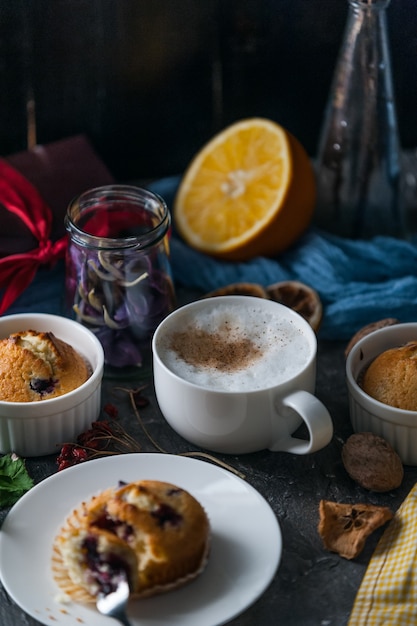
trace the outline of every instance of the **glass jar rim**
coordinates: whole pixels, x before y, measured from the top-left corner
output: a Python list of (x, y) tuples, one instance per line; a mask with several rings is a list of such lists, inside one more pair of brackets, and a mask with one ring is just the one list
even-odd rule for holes
[[(121, 184), (113, 184), (93, 188), (83, 192), (72, 199), (69, 204), (65, 218), (65, 227), (67, 231), (74, 240), (86, 247), (101, 249), (142, 249), (156, 244), (166, 235), (171, 223), (171, 217), (165, 200), (158, 194), (150, 190), (137, 186)], [(151, 202), (160, 210), (160, 214), (156, 211), (148, 211), (159, 219), (157, 224), (139, 235), (130, 235), (123, 237), (110, 237), (95, 235), (83, 229), (76, 223), (75, 218), (81, 215), (82, 211), (98, 204), (100, 200), (105, 198), (109, 203), (128, 203), (132, 205), (137, 204), (146, 209), (146, 204)]]

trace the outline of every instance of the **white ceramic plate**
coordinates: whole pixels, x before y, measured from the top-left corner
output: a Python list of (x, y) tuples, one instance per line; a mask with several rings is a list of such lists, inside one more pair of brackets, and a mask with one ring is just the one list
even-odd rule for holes
[(220, 626), (240, 614), (262, 594), (270, 583), (279, 565), (282, 549), (281, 532), (275, 515), (267, 502), (254, 488), (233, 474), (210, 463), (186, 457), (161, 454), (144, 453), (113, 456), (92, 461), (64, 470), (46, 479), (23, 496), (9, 513), (0, 532), (0, 575), (6, 591), (22, 609), (43, 624), (103, 626), (114, 626), (115, 620), (100, 615), (95, 608), (75, 603), (59, 604), (59, 590), (52, 577), (50, 565), (52, 540), (70, 511), (82, 501), (97, 492), (122, 481), (128, 482), (144, 479), (152, 479), (171, 482), (189, 491), (204, 507), (209, 517), (212, 530), (212, 543), (209, 561), (204, 573), (187, 586), (160, 596), (132, 602), (129, 607), (129, 616), (134, 626)]

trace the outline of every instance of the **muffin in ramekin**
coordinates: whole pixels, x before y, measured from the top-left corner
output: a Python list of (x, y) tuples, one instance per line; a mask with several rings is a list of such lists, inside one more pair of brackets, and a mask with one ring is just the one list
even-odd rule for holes
[[(102, 346), (93, 333), (77, 322), (61, 316), (37, 313), (7, 315), (0, 319), (0, 341), (22, 332), (26, 337), (28, 331), (33, 331), (36, 336), (44, 334), (48, 337), (52, 335), (57, 342), (66, 344), (75, 351), (74, 366), (82, 375), (76, 378), (80, 384), (67, 392), (64, 389), (62, 394), (43, 394), (41, 401), (20, 401), (0, 400), (0, 453), (14, 452), (22, 457), (47, 455), (58, 452), (62, 443), (73, 440), (97, 419), (100, 411), (101, 393), (101, 385), (103, 374), (104, 358)], [(51, 373), (51, 386), (53, 390), (59, 386), (58, 376)], [(70, 362), (66, 367), (72, 367)]]
[(375, 383), (368, 387), (370, 394), (363, 389), (363, 378), (368, 367), (381, 354), (394, 348), (398, 348), (417, 340), (417, 323), (400, 323), (376, 330), (365, 336), (354, 345), (346, 360), (346, 376), (349, 395), (349, 407), (351, 423), (355, 432), (371, 432), (382, 437), (392, 445), (404, 464), (417, 466), (417, 411), (400, 408), (392, 406), (373, 397), (370, 393), (374, 393)]

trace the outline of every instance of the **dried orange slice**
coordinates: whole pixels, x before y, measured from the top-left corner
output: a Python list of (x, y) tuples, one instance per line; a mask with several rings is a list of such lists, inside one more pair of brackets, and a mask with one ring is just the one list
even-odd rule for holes
[(179, 233), (188, 244), (204, 253), (229, 260), (245, 260), (258, 256), (272, 256), (285, 250), (300, 237), (311, 221), (316, 199), (316, 189), (313, 169), (306, 151), (297, 139), (275, 122), (261, 118), (251, 118), (233, 124), (218, 134), (202, 148), (192, 161), (184, 175), (175, 199), (173, 213), (175, 223)]
[(240, 295), (258, 297), (265, 299), (269, 299), (268, 295), (265, 288), (260, 285), (256, 283), (245, 283), (235, 283), (227, 285), (210, 292), (204, 296), (205, 298), (218, 296), (231, 295)]
[(291, 308), (297, 312), (308, 321), (315, 332), (317, 332), (320, 326), (323, 314), (323, 310), (322, 303), (318, 294), (313, 288), (299, 281), (282, 281), (269, 286), (266, 289), (269, 298), (287, 306)]

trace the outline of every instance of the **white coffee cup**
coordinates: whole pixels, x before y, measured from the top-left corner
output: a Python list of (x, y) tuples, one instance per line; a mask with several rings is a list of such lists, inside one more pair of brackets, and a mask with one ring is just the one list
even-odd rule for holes
[[(217, 452), (235, 454), (247, 453), (266, 449), (302, 454), (307, 454), (321, 449), (330, 442), (333, 432), (332, 420), (325, 406), (315, 397), (317, 340), (314, 331), (300, 315), (289, 308), (270, 300), (245, 296), (224, 296), (203, 299), (181, 307), (166, 317), (157, 328), (153, 338), (153, 372), (156, 397), (163, 416), (176, 432), (195, 445)], [(291, 436), (304, 421), (309, 433), (308, 441)], [(214, 365), (207, 362), (214, 359)]]

